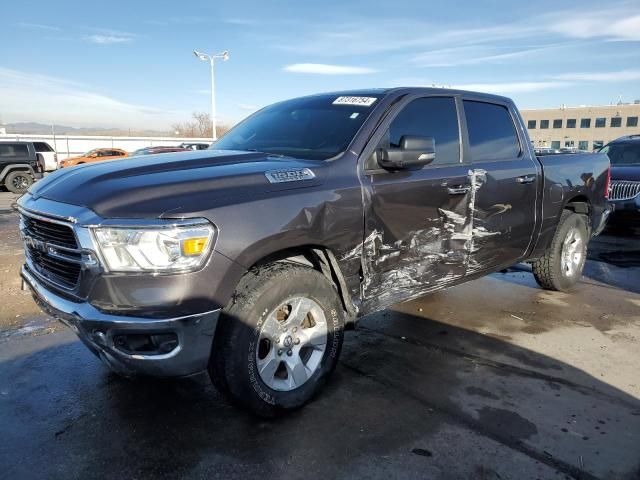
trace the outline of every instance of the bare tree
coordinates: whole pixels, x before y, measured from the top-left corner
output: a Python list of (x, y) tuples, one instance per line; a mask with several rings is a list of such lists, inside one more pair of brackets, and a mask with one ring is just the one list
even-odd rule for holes
[[(203, 112), (192, 112), (192, 120), (173, 124), (172, 129), (176, 132), (179, 137), (192, 137), (208, 138), (212, 137), (211, 117), (209, 113)], [(218, 138), (219, 137), (228, 131), (229, 127), (225, 125), (218, 125), (216, 129)]]

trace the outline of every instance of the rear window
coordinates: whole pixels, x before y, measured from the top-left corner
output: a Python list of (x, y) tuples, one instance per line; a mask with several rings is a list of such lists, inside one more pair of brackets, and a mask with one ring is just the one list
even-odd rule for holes
[(612, 165), (640, 165), (640, 142), (629, 142), (627, 143), (616, 143), (610, 144), (601, 149), (600, 152), (607, 154)]
[(13, 157), (28, 157), (29, 153), (28, 148), (26, 144), (22, 144), (14, 143), (15, 144), (7, 143), (0, 143), (0, 157), (6, 158)]
[(37, 153), (38, 152), (52, 152), (53, 150), (49, 144), (45, 142), (34, 142), (34, 147)]
[(465, 100), (464, 107), (469, 139), (472, 161), (513, 159), (520, 154), (521, 149), (512, 118), (507, 108), (501, 105)]

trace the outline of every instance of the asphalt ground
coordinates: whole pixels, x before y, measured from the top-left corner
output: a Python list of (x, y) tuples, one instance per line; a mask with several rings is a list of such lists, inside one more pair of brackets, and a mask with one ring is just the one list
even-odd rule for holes
[(0, 192), (0, 479), (170, 478), (329, 478), (550, 479), (561, 478), (640, 479), (640, 234), (624, 225), (592, 241), (585, 274), (574, 293), (545, 292), (537, 287), (527, 267), (523, 265), (365, 317), (356, 330), (346, 334), (341, 361), (326, 389), (309, 406), (284, 418), (265, 422), (231, 406), (211, 385), (206, 376), (178, 380), (122, 379), (109, 372), (68, 330), (41, 314), (27, 293), (21, 291), (17, 273), (22, 260), (16, 216), (9, 206), (15, 197)]

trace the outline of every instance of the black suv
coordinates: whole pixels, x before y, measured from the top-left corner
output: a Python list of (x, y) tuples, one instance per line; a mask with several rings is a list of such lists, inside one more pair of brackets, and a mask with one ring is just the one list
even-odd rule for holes
[(0, 142), (0, 184), (12, 193), (25, 193), (37, 178), (41, 178), (44, 166), (44, 161), (41, 155), (36, 152), (33, 142)]
[(611, 164), (611, 180), (609, 196), (609, 200), (614, 206), (615, 217), (619, 219), (626, 217), (633, 217), (640, 220), (640, 135), (631, 135), (618, 138), (602, 148), (600, 152), (608, 154)]

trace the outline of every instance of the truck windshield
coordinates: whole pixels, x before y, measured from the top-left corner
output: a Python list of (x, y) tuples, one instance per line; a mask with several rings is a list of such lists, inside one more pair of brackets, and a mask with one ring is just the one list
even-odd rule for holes
[(640, 142), (633, 142), (625, 143), (622, 142), (618, 143), (614, 143), (606, 146), (599, 151), (602, 153), (606, 153), (608, 156), (612, 165), (640, 165)]
[(355, 96), (323, 95), (290, 100), (270, 106), (254, 114), (232, 129), (210, 148), (218, 150), (234, 150), (257, 151), (314, 160), (325, 160), (345, 151), (351, 141), (378, 101), (381, 95), (368, 94)]

